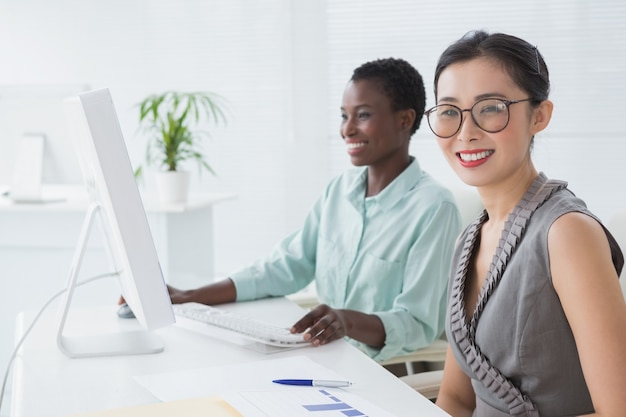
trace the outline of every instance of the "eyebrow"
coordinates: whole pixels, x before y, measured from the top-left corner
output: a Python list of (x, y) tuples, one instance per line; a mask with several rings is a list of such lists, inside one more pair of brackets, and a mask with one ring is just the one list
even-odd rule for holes
[[(474, 97), (474, 101), (477, 101), (488, 98), (506, 98), (507, 96), (501, 93), (493, 92), (491, 93), (485, 93)], [(453, 97), (441, 97), (438, 101), (438, 103), (442, 101), (447, 102), (452, 102), (457, 103), (460, 101), (459, 100)]]
[[(360, 110), (364, 108), (368, 108), (367, 109), (374, 107), (372, 105), (368, 104), (360, 104), (356, 106), (355, 105), (354, 110)], [(340, 110), (345, 111), (345, 107), (341, 106), (340, 109)]]

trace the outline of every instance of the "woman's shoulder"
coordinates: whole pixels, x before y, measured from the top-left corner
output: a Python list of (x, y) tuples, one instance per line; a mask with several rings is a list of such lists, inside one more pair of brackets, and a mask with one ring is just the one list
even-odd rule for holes
[(549, 210), (546, 223), (551, 256), (556, 256), (560, 253), (563, 259), (570, 260), (577, 251), (590, 255), (598, 251), (603, 251), (608, 247), (615, 268), (620, 272), (623, 265), (623, 256), (616, 241), (597, 216), (588, 210), (584, 201), (576, 197), (571, 192), (567, 193), (562, 190), (552, 198), (551, 210)]
[(598, 220), (596, 216), (588, 210), (585, 201), (578, 197), (568, 188), (561, 188), (553, 193), (537, 210), (534, 216), (545, 218), (547, 225), (550, 226), (559, 218), (570, 213), (578, 213)]

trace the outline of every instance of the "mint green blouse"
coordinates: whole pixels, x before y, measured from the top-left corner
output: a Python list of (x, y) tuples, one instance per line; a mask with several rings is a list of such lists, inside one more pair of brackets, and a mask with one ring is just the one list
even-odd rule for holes
[(409, 353), (433, 342), (442, 332), (444, 323), (448, 275), (455, 240), (460, 232), (461, 220), (453, 195), (420, 168), (417, 160), (413, 159), (412, 163), (390, 184), (376, 196), (365, 198), (367, 179), (367, 168), (352, 168), (332, 180), (307, 216), (303, 227), (280, 242), (267, 257), (231, 275), (237, 291), (237, 301), (249, 300), (290, 294), (302, 289), (314, 280), (320, 301), (334, 308), (350, 309), (378, 315), (385, 327), (386, 339), (383, 349), (376, 349), (353, 340), (349, 340), (377, 361), (382, 361), (397, 355)]

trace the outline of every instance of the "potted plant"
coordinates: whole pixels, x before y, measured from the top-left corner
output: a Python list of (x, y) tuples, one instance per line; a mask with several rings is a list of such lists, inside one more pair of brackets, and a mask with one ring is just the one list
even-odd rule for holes
[[(227, 102), (220, 96), (212, 92), (189, 92), (167, 91), (160, 94), (149, 95), (138, 104), (140, 125), (149, 133), (146, 152), (146, 164), (157, 168), (156, 180), (157, 190), (162, 201), (167, 202), (178, 202), (186, 200), (190, 175), (181, 165), (188, 161), (195, 161), (199, 166), (199, 170), (205, 169), (215, 175), (201, 147), (202, 139), (209, 136), (208, 131), (195, 129), (202, 122), (218, 124), (227, 122), (225, 111)], [(141, 165), (135, 172), (137, 177), (141, 177), (143, 169)]]

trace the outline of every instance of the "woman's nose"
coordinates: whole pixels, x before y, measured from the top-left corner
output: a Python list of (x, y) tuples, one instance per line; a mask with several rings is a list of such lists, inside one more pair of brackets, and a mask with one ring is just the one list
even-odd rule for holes
[(476, 133), (481, 130), (477, 125), (468, 110), (464, 110), (468, 113), (463, 113), (463, 117), (461, 121), (461, 125), (457, 134), (457, 139), (463, 141), (469, 141), (473, 140), (477, 138)]
[(340, 133), (343, 138), (349, 137), (354, 135), (356, 131), (356, 127), (354, 122), (349, 118), (346, 119), (341, 122)]

